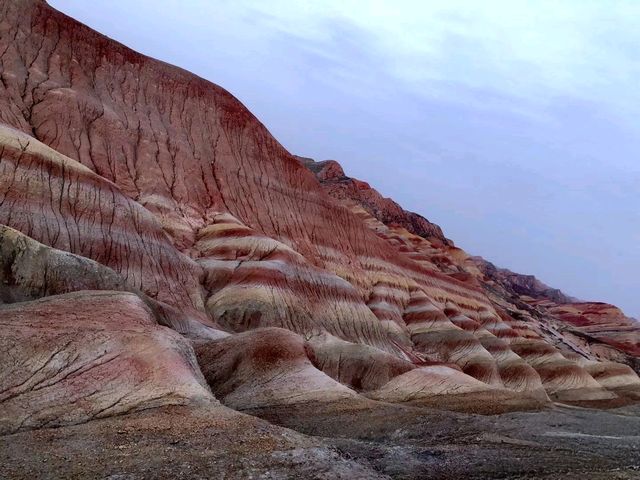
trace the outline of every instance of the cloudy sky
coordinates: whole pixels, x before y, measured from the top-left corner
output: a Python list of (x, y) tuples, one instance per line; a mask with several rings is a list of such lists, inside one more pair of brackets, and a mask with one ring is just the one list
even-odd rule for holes
[(568, 0), (564, 1), (472, 0), (387, 1), (115, 0), (49, 0), (53, 6), (142, 53), (176, 64), (225, 87), (240, 99), (292, 153), (322, 159), (337, 159), (351, 176), (367, 180), (382, 193), (441, 225), (445, 233), (466, 250), (521, 273), (531, 273), (579, 298), (612, 302), (640, 318), (640, 87), (640, 1)]

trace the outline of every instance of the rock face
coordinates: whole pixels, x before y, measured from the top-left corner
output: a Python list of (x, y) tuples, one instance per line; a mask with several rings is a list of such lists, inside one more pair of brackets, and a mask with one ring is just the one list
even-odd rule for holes
[(197, 345), (196, 350), (205, 378), (213, 387), (215, 395), (227, 405), (237, 409), (245, 410), (299, 403), (349, 401), (358, 401), (358, 397), (354, 391), (339, 383), (314, 367), (307, 355), (304, 339), (294, 333), (283, 328), (258, 329), (228, 337), (224, 339)]
[(522, 275), (503, 268), (498, 268), (494, 265), (481, 257), (470, 257), (470, 259), (478, 268), (484, 276), (487, 281), (498, 285), (504, 289), (510, 294), (516, 296), (525, 296), (540, 300), (545, 300), (560, 304), (574, 302), (578, 300), (565, 294), (561, 291), (548, 286), (532, 275)]
[[(340, 165), (334, 161), (317, 162), (308, 158), (298, 157), (299, 161), (315, 174), (325, 191), (359, 216), (369, 228), (395, 248), (398, 252), (427, 268), (483, 289), (501, 320), (496, 321), (492, 314), (483, 310), (478, 318), (472, 319), (463, 314), (452, 301), (445, 304), (443, 315), (421, 291), (414, 292), (404, 318), (412, 333), (412, 342), (423, 352), (429, 351), (447, 360), (459, 348), (466, 352), (464, 360), (456, 361), (474, 376), (486, 382), (493, 383), (491, 369), (495, 365), (503, 382), (512, 388), (530, 391), (540, 387), (533, 386), (539, 378), (552, 398), (570, 401), (578, 398), (611, 399), (609, 392), (604, 392), (583, 365), (584, 361), (611, 360), (625, 363), (639, 371), (637, 343), (640, 339), (640, 325), (611, 305), (580, 302), (557, 289), (551, 288), (530, 275), (523, 275), (499, 268), (480, 257), (471, 257), (443, 236), (438, 228), (416, 228), (412, 223), (413, 214), (403, 210), (394, 202), (384, 198), (364, 182), (346, 176)], [(534, 378), (534, 384), (529, 385), (527, 378)], [(530, 377), (532, 368), (539, 374)], [(634, 380), (628, 384), (633, 391)]]
[(53, 296), (34, 301), (3, 306), (0, 310), (0, 321), (3, 330), (0, 339), (0, 362), (3, 366), (0, 378), (2, 389), (0, 396), (0, 434), (31, 428), (78, 423), (151, 407), (211, 400), (212, 396), (201, 375), (191, 348), (186, 339), (170, 329), (158, 326), (149, 310), (139, 297), (131, 293), (82, 291), (70, 294)]
[(445, 237), (440, 227), (416, 213), (406, 211), (398, 204), (391, 199), (384, 197), (367, 183), (347, 176), (339, 163), (333, 160), (317, 162), (310, 158), (295, 156), (301, 163), (314, 173), (326, 191), (333, 197), (337, 199), (354, 201), (361, 206), (369, 213), (387, 225), (396, 225), (404, 228), (414, 234), (445, 245), (454, 245), (451, 241)]
[(490, 267), (457, 248), (436, 225), (381, 196), (366, 183), (346, 176), (337, 161), (318, 162), (290, 155), (237, 99), (221, 88), (187, 72), (143, 56), (75, 22), (38, 0), (0, 0), (0, 298), (2, 305), (0, 400), (3, 404), (2, 432), (75, 423), (161, 405), (219, 400), (230, 407), (251, 412), (319, 403), (338, 403), (352, 409), (375, 409), (386, 402), (477, 411), (477, 404), (527, 409), (542, 408), (554, 400), (566, 402), (628, 402), (637, 400), (638, 377), (629, 367), (639, 355), (637, 328), (613, 307), (579, 303), (530, 278)]
[(206, 307), (207, 313), (230, 331), (243, 331), (254, 328), (275, 326), (289, 329), (304, 335), (326, 332), (348, 340), (370, 344), (389, 351), (398, 350), (388, 338), (378, 320), (364, 302), (360, 293), (348, 282), (336, 275), (313, 266), (308, 260), (288, 246), (249, 228), (229, 214), (219, 214), (214, 217), (211, 224), (199, 232), (194, 249), (198, 255), (197, 261), (205, 273)]
[(122, 194), (116, 186), (75, 161), (65, 157), (28, 136), (5, 126), (0, 126), (0, 144), (2, 148), (2, 163), (0, 175), (6, 183), (0, 207), (0, 221), (47, 245), (90, 258), (121, 273), (129, 284), (145, 291), (154, 297), (171, 304), (196, 309), (198, 266), (175, 249), (157, 221), (148, 211)]
[(541, 307), (561, 321), (563, 325), (562, 331), (567, 336), (571, 336), (578, 343), (591, 350), (598, 359), (609, 359), (625, 361), (635, 367), (636, 371), (640, 371), (640, 365), (637, 360), (640, 355), (640, 323), (624, 315), (622, 311), (615, 306), (599, 302), (574, 302), (562, 304), (548, 304)]

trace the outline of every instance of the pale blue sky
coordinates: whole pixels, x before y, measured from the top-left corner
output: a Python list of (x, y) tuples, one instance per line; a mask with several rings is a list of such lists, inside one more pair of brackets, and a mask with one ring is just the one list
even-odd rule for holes
[(447, 235), (467, 251), (519, 272), (530, 273), (576, 297), (615, 303), (631, 315), (640, 316), (640, 92), (640, 1), (373, 1), (294, 1), (112, 0), (106, 1), (50, 0), (55, 7), (142, 53), (176, 64), (225, 87), (239, 98), (292, 153), (322, 159), (340, 160), (349, 175), (366, 180), (384, 194), (441, 225)]

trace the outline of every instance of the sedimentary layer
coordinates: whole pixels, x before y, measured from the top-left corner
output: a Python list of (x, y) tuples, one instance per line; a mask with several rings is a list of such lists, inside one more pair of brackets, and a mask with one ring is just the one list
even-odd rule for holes
[(80, 422), (165, 405), (220, 401), (234, 409), (261, 412), (319, 402), (373, 410), (383, 402), (460, 408), (507, 403), (515, 408), (544, 408), (553, 400), (568, 402), (624, 402), (637, 400), (638, 376), (623, 364), (638, 356), (635, 324), (608, 305), (580, 303), (533, 280), (488, 269), (451, 242), (438, 226), (384, 198), (366, 183), (346, 176), (337, 161), (317, 162), (292, 156), (238, 100), (220, 87), (180, 69), (139, 54), (87, 28), (37, 0), (0, 0), (0, 314), (3, 323), (0, 384), (3, 432)]

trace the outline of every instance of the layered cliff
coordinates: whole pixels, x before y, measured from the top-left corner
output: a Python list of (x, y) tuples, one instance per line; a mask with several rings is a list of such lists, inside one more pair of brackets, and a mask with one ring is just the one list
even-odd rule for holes
[(481, 257), (468, 255), (443, 236), (441, 228), (423, 218), (423, 227), (416, 228), (413, 221), (417, 214), (403, 210), (397, 203), (384, 197), (364, 182), (347, 176), (336, 161), (317, 162), (309, 158), (297, 157), (301, 163), (314, 173), (326, 192), (352, 210), (361, 214), (369, 226), (380, 236), (388, 240), (414, 259), (451, 276), (482, 288), (502, 318), (509, 322), (517, 321), (528, 330), (534, 328), (545, 341), (561, 349), (569, 358), (622, 362), (640, 372), (637, 349), (640, 338), (640, 323), (626, 316), (615, 306), (600, 302), (583, 302), (543, 283), (532, 275), (524, 275), (496, 266)]
[[(599, 355), (589, 338), (600, 338), (591, 325), (622, 325), (594, 320), (594, 311), (581, 309), (590, 326), (574, 321), (570, 336), (557, 326), (570, 324), (578, 304), (544, 303), (484, 273), (473, 259), (446, 238), (439, 227), (384, 198), (364, 182), (348, 178), (336, 162), (317, 163), (290, 155), (240, 102), (222, 88), (182, 70), (141, 55), (93, 31), (36, 0), (0, 0), (0, 262), (2, 314), (9, 329), (0, 335), (8, 347), (0, 351), (0, 364), (12, 366), (0, 378), (3, 430), (9, 431), (78, 422), (161, 405), (220, 401), (235, 409), (256, 411), (311, 402), (338, 403), (355, 408), (376, 408), (379, 401), (471, 410), (541, 408), (553, 400), (569, 402), (628, 402), (638, 398), (640, 379), (624, 365), (599, 360), (627, 361), (637, 354), (633, 326), (609, 346), (621, 355)], [(44, 386), (52, 392), (44, 401), (38, 394)], [(60, 402), (71, 394), (72, 406)]]

